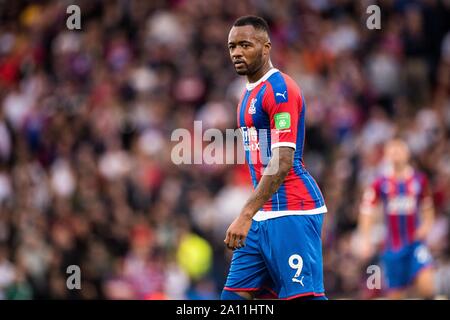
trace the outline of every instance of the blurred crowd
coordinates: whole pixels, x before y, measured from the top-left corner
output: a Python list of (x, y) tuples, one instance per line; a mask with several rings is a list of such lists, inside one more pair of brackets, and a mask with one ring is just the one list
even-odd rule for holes
[[(396, 0), (364, 1), (332, 0), (141, 0), (23, 1), (0, 1), (0, 299), (214, 299), (219, 297), (228, 269), (231, 253), (223, 245), (225, 231), (246, 200), (252, 189), (246, 165), (217, 164), (175, 165), (171, 160), (173, 130), (180, 128), (192, 130), (195, 119), (202, 121), (203, 128), (236, 128), (236, 106), (246, 80), (236, 75), (228, 57), (227, 34), (235, 19), (242, 15), (256, 14), (266, 18), (271, 28), (272, 61), (275, 66), (295, 79), (302, 88), (308, 108), (304, 162), (322, 188), (328, 208), (324, 229), (324, 265), (325, 287), (329, 298), (363, 298), (373, 295), (365, 289), (367, 262), (360, 261), (357, 254), (357, 220), (361, 191), (375, 175), (382, 156), (382, 144), (393, 135), (402, 135), (411, 147), (415, 166), (426, 173), (430, 179), (436, 210), (436, 222), (427, 240), (438, 265), (444, 269), (450, 259), (449, 232), (450, 200), (450, 0)], [(375, 3), (381, 7), (381, 30), (368, 30), (366, 7)], [(75, 3), (81, 8), (81, 30), (68, 30), (66, 7)], [(81, 269), (81, 290), (67, 290), (68, 268), (72, 264)], [(450, 279), (450, 272), (442, 272), (442, 283)]]

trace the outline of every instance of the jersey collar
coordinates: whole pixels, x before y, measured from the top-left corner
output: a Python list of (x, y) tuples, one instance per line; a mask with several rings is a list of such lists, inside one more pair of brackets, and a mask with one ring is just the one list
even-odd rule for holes
[[(400, 178), (406, 180), (410, 179), (414, 174), (414, 170), (412, 166), (408, 165)], [(394, 177), (394, 171), (391, 165), (387, 164), (385, 170), (386, 175), (390, 177)]]
[(258, 81), (251, 83), (247, 82), (246, 84), (246, 88), (249, 92), (250, 91), (257, 87), (260, 83), (265, 81), (273, 74), (279, 71), (279, 70), (275, 68), (272, 68), (264, 74)]

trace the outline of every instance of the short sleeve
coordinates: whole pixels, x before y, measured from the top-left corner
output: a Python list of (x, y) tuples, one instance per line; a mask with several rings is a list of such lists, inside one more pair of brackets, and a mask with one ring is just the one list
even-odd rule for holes
[(297, 138), (298, 125), (302, 104), (302, 99), (299, 90), (296, 88), (291, 88), (287, 86), (276, 88), (269, 86), (268, 90), (266, 90), (263, 100), (263, 107), (270, 119), (271, 141), (271, 149), (283, 146), (291, 147), (295, 150), (298, 143)]
[(428, 207), (433, 205), (433, 201), (431, 188), (428, 180), (426, 176), (422, 175), (420, 180), (421, 184), (421, 191), (419, 195), (419, 197), (422, 202), (422, 208)]
[(372, 208), (377, 206), (378, 202), (380, 199), (380, 181), (381, 180), (377, 179), (364, 190), (362, 198), (361, 207), (361, 212), (362, 214), (369, 213), (371, 212)]

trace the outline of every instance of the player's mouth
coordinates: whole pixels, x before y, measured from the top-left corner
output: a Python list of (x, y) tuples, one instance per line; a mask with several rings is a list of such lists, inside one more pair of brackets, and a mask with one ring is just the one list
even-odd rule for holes
[(239, 68), (245, 66), (245, 62), (241, 60), (238, 60), (234, 62), (234, 64), (235, 68)]

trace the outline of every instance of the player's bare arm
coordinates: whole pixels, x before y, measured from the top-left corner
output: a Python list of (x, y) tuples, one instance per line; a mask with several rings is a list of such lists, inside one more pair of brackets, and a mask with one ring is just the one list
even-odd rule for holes
[(233, 249), (245, 246), (245, 240), (251, 225), (253, 217), (256, 213), (272, 196), (278, 189), (283, 182), (293, 164), (294, 154), (294, 149), (289, 147), (273, 148), (273, 155), (265, 172), (270, 172), (271, 174), (264, 174), (256, 188), (244, 206), (239, 216), (235, 219), (226, 232), (226, 237), (224, 241), (228, 248)]
[(422, 219), (421, 220), (421, 224), (417, 230), (415, 235), (415, 239), (420, 241), (424, 241), (427, 235), (429, 234), (434, 223), (435, 212), (433, 204), (433, 201), (431, 197), (427, 197), (424, 201), (423, 206), (421, 212)]
[(361, 241), (360, 240), (359, 252), (360, 256), (364, 261), (370, 258), (374, 252), (371, 241), (372, 229), (375, 222), (375, 218), (378, 212), (378, 207), (377, 203), (372, 203), (375, 197), (374, 192), (371, 188), (367, 188), (364, 192), (358, 220), (358, 229)]

